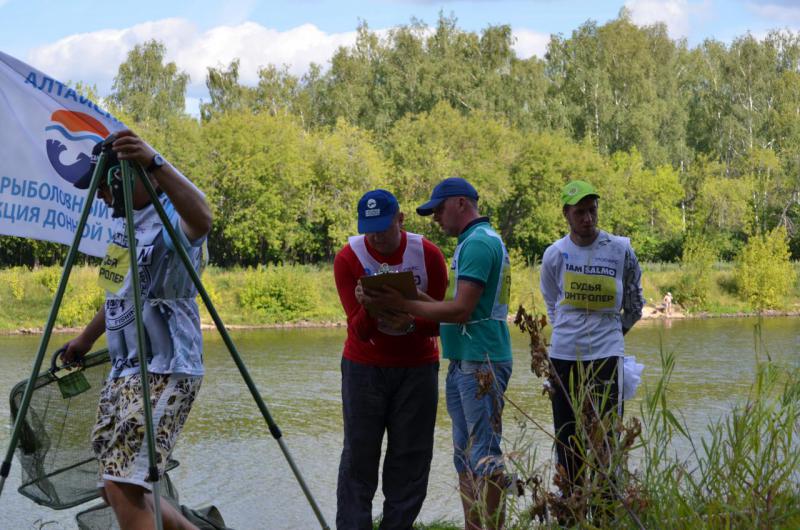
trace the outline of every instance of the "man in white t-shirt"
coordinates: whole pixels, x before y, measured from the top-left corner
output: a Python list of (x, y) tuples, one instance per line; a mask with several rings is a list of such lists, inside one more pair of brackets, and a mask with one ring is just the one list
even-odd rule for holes
[[(132, 202), (142, 301), (148, 378), (155, 427), (157, 472), (161, 475), (197, 394), (204, 372), (199, 314), (195, 299), (197, 291), (176, 250), (178, 244), (186, 250), (198, 274), (207, 259), (204, 243), (211, 226), (211, 212), (201, 191), (132, 131), (118, 132), (111, 146), (109, 170), (102, 178), (97, 194), (113, 209), (117, 224), (100, 269), (99, 284), (107, 291), (105, 304), (81, 333), (65, 345), (64, 362), (71, 362), (84, 356), (102, 334), (106, 333), (112, 368), (101, 392), (96, 423), (91, 436), (93, 450), (99, 462), (101, 494), (113, 509), (121, 530), (153, 528), (154, 520), (147, 445), (144, 439), (145, 423), (139, 362), (127, 233), (125, 226), (118, 161), (127, 160), (145, 167), (179, 240), (171, 240), (142, 182), (136, 179)], [(161, 503), (164, 529), (192, 529), (196, 528), (168, 503)]]
[(540, 284), (550, 323), (553, 328), (550, 350), (551, 362), (559, 381), (551, 400), (552, 404), (558, 463), (563, 466), (570, 484), (576, 484), (585, 470), (575, 442), (575, 411), (582, 411), (583, 403), (573, 403), (571, 398), (588, 393), (593, 396), (597, 413), (604, 416), (615, 409), (621, 417), (622, 401), (620, 397), (622, 361), (624, 350), (623, 336), (641, 317), (644, 301), (641, 288), (641, 270), (628, 238), (613, 235), (597, 228), (599, 194), (589, 183), (577, 180), (569, 183), (562, 190), (563, 214), (570, 228), (569, 234), (546, 249), (542, 261)]

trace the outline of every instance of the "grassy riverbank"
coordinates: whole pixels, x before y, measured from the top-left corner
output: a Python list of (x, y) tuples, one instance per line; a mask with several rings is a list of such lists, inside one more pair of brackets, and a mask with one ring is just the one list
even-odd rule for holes
[[(204, 283), (225, 323), (232, 326), (305, 325), (332, 325), (345, 321), (333, 281), (332, 266), (297, 266), (223, 269), (210, 267), (203, 276)], [(19, 267), (0, 270), (0, 333), (40, 329), (45, 322), (61, 273), (60, 267), (44, 267), (34, 270)], [(97, 267), (76, 267), (73, 272), (64, 301), (56, 322), (58, 328), (80, 327), (87, 322), (102, 303), (103, 294), (96, 282)], [(720, 263), (713, 267), (709, 293), (703, 306), (686, 308), (690, 312), (714, 315), (748, 313), (754, 310), (738, 293), (732, 264)], [(673, 264), (643, 264), (643, 290), (649, 305), (657, 305), (668, 289), (680, 300), (680, 266)], [(528, 307), (542, 307), (538, 286), (538, 271), (526, 266), (514, 265), (511, 308), (521, 303)], [(796, 284), (785, 296), (782, 309), (792, 311), (800, 310), (800, 290)], [(202, 319), (205, 324), (212, 324), (208, 314), (202, 308)]]

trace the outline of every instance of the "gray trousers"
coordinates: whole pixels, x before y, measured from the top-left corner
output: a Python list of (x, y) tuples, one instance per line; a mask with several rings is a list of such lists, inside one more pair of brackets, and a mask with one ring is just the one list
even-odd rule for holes
[(438, 398), (438, 362), (411, 368), (389, 368), (359, 364), (343, 358), (341, 363), (344, 430), (344, 446), (341, 457), (338, 477), (336, 526), (340, 530), (372, 530), (372, 501), (377, 488), (381, 446), (385, 431), (388, 437), (382, 477), (382, 489), (385, 498), (381, 526), (382, 530), (411, 529), (425, 499), (433, 447), (433, 438)]

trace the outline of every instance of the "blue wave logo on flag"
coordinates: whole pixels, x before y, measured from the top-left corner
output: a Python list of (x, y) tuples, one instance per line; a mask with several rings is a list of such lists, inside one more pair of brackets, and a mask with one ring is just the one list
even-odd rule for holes
[(82, 112), (63, 110), (57, 110), (51, 116), (51, 123), (45, 127), (47, 133), (46, 148), (48, 158), (51, 165), (61, 178), (81, 189), (88, 187), (92, 167), (91, 152), (93, 147), (109, 135), (109, 131), (100, 121)]

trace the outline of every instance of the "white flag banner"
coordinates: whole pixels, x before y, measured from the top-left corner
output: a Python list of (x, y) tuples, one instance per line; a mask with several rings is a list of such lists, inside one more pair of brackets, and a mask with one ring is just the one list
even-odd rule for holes
[(84, 178), (90, 168), (91, 152), (94, 145), (112, 133), (126, 128), (121, 122), (70, 87), (0, 51), (0, 234), (50, 241), (71, 245), (86, 200), (91, 202), (91, 211), (78, 249), (86, 254), (102, 257), (111, 235), (111, 214), (101, 199), (87, 198), (88, 179)]

